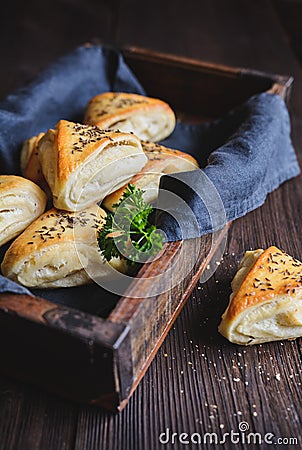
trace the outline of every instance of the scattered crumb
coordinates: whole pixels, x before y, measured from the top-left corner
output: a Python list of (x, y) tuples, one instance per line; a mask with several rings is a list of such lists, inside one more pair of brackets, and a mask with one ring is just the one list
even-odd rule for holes
[(254, 411), (253, 414), (253, 416), (257, 417), (256, 416), (258, 415), (257, 412)]
[(233, 378), (234, 383), (235, 382), (239, 382), (240, 380), (240, 378)]
[(275, 376), (276, 380), (279, 381), (280, 381), (281, 377), (280, 373), (277, 373)]

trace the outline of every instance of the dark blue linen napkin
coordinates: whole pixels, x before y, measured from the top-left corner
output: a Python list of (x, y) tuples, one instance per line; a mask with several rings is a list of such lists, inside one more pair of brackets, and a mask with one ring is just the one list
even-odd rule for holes
[[(281, 96), (262, 93), (252, 97), (245, 103), (217, 121), (200, 125), (177, 124), (176, 129), (170, 137), (164, 141), (164, 145), (180, 148), (190, 153), (199, 160), (203, 170), (162, 176), (158, 204), (158, 208), (163, 211), (158, 214), (157, 219), (158, 226), (166, 233), (168, 240), (193, 238), (220, 229), (227, 223), (262, 205), (267, 195), (285, 181), (299, 174), (300, 170), (290, 136), (290, 121), (288, 111)], [(165, 191), (177, 193), (171, 203)], [(182, 213), (185, 206), (186, 214)]]
[[(221, 119), (199, 125), (178, 123), (174, 132), (163, 144), (186, 151), (194, 156), (200, 163), (202, 170), (161, 177), (157, 222), (171, 241), (200, 236), (220, 228), (227, 222), (235, 219), (258, 207), (264, 202), (266, 195), (286, 180), (299, 174), (299, 167), (291, 141), (289, 115), (284, 101), (277, 95), (262, 93), (253, 97)], [(59, 119), (81, 121), (87, 101), (98, 93), (109, 91), (120, 91), (147, 94), (127, 65), (118, 51), (111, 48), (88, 45), (79, 48), (60, 59), (28, 86), (9, 96), (0, 106), (0, 174), (20, 174), (20, 149), (25, 139), (54, 126)], [(28, 293), (27, 289), (0, 277), (0, 292)], [(51, 290), (43, 290), (38, 293), (52, 300), (53, 295)], [(72, 292), (70, 298), (64, 293), (62, 303), (69, 304), (74, 296)], [(65, 289), (55, 290), (58, 303), (58, 292)]]
[(89, 99), (100, 93), (108, 91), (118, 91), (145, 94), (145, 92), (122, 58), (121, 54), (113, 49), (104, 47), (87, 45), (78, 48), (71, 53), (63, 57), (40, 75), (29, 85), (8, 96), (6, 100), (0, 104), (0, 168), (1, 174), (20, 174), (20, 149), (24, 140), (54, 126), (61, 119), (81, 121), (83, 117), (83, 113)]
[(1, 275), (0, 276), (0, 293), (5, 293), (22, 294), (33, 295), (30, 291), (23, 286), (20, 285), (16, 283)]

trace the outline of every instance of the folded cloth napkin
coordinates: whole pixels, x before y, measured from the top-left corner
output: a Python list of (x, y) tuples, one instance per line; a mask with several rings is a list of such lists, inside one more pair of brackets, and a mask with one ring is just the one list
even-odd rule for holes
[[(165, 145), (179, 148), (190, 153), (198, 159), (203, 169), (195, 171), (162, 177), (158, 206), (160, 212), (157, 219), (158, 225), (166, 234), (168, 240), (192, 238), (222, 228), (226, 222), (231, 221), (262, 205), (267, 195), (285, 181), (299, 174), (300, 170), (290, 136), (290, 121), (286, 106), (281, 96), (262, 93), (252, 97), (245, 103), (217, 121), (196, 126), (178, 123), (172, 136), (164, 141)], [(165, 191), (177, 193), (171, 203)], [(182, 213), (185, 205), (187, 214)]]
[(85, 107), (90, 98), (100, 93), (108, 91), (119, 91), (146, 94), (124, 61), (120, 53), (112, 49), (104, 47), (87, 45), (80, 47), (62, 58), (39, 76), (29, 85), (8, 96), (6, 100), (0, 104), (0, 166), (1, 174), (20, 173), (20, 148), (25, 139), (53, 127), (61, 119), (81, 121), (83, 117)]
[(25, 294), (30, 295), (32, 295), (32, 293), (27, 289), (25, 287), (18, 284), (7, 278), (0, 275), (0, 293)]
[[(162, 177), (159, 196), (157, 222), (170, 241), (200, 236), (220, 228), (227, 222), (235, 219), (258, 207), (264, 202), (266, 195), (286, 180), (297, 175), (299, 168), (290, 137), (290, 123), (287, 108), (280, 96), (263, 93), (254, 96), (243, 105), (232, 111), (224, 117), (213, 122), (199, 125), (190, 125), (178, 122), (174, 133), (162, 144), (190, 152), (199, 162), (202, 169), (191, 172)], [(81, 121), (85, 107), (89, 99), (99, 93), (107, 91), (120, 91), (147, 94), (127, 65), (118, 51), (112, 48), (88, 45), (78, 48), (54, 64), (28, 86), (9, 96), (0, 106), (0, 173), (16, 174), (20, 173), (19, 157), (21, 145), (26, 138), (52, 127), (61, 119)], [(0, 277), (0, 292), (29, 292)]]

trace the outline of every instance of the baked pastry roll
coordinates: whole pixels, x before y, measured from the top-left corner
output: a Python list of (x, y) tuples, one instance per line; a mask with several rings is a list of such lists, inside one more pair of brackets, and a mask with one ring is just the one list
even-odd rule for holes
[[(31, 138), (25, 140), (22, 147), (20, 157), (20, 163), (22, 174), (25, 175), (26, 170), (28, 166), (28, 164), (32, 156), (34, 155), (38, 156), (37, 148), (40, 140), (43, 137), (44, 133), (40, 133), (36, 136), (32, 136)], [(39, 165), (39, 160), (37, 156), (36, 160)]]
[(220, 333), (233, 343), (249, 345), (284, 339), (292, 339), (302, 336), (302, 263), (272, 245), (266, 250), (247, 251), (232, 282), (232, 291), (229, 304), (223, 315), (219, 328)]
[(29, 179), (35, 183), (39, 186), (45, 191), (49, 194), (49, 189), (46, 181), (43, 175), (41, 164), (39, 159), (38, 148), (39, 143), (41, 139), (45, 134), (40, 132), (38, 136), (34, 136), (30, 138), (25, 141), (22, 147), (21, 154), (21, 171), (25, 178)]
[(20, 163), (21, 171), (23, 175), (27, 165), (30, 157), (34, 149), (35, 144), (37, 140), (37, 136), (33, 136), (30, 138), (25, 140), (22, 147), (20, 155)]
[(128, 132), (132, 132), (138, 136), (141, 140), (150, 140), (154, 142), (162, 140), (171, 134), (175, 127), (175, 117), (174, 113), (168, 104), (161, 100), (135, 94), (107, 92), (96, 96), (89, 101), (85, 112), (84, 123), (93, 124), (105, 129), (117, 129)]
[(55, 130), (50, 129), (40, 141), (38, 148), (43, 173), (52, 193), (54, 206), (60, 209), (71, 211), (83, 209), (94, 203), (102, 200), (106, 195), (122, 186), (146, 164), (147, 160), (139, 140), (135, 135), (118, 131), (102, 130), (98, 127), (78, 124), (62, 120), (57, 125)]
[[(112, 269), (98, 250), (97, 234), (103, 223), (106, 212), (96, 205), (77, 213), (64, 211), (53, 208), (42, 215), (34, 222), (14, 241), (5, 254), (1, 267), (3, 275), (27, 287), (46, 288), (68, 287), (82, 285), (91, 281), (91, 270), (94, 269), (94, 274), (99, 277), (107, 277), (112, 275)], [(123, 270), (123, 261), (116, 259), (112, 264), (119, 270)]]
[[(145, 201), (150, 203), (155, 202), (158, 196), (160, 179), (162, 175), (186, 171), (196, 170), (198, 167), (198, 163), (191, 155), (150, 142), (146, 141), (141, 141), (143, 149), (148, 159), (147, 163), (138, 174), (134, 175), (130, 182), (144, 191), (144, 197)], [(110, 211), (113, 211), (113, 204), (118, 203), (124, 192), (127, 186), (126, 184), (123, 187), (107, 196), (103, 202), (103, 206)]]
[(18, 176), (10, 175), (0, 175), (0, 246), (14, 238), (19, 234), (40, 215), (44, 212), (47, 199), (45, 194), (39, 187), (29, 180)]

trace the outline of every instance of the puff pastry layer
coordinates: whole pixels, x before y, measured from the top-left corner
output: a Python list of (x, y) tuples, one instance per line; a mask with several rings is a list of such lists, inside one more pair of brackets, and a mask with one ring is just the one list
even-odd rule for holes
[[(143, 149), (148, 159), (147, 163), (140, 172), (133, 177), (130, 182), (141, 189), (145, 190), (144, 197), (145, 201), (151, 203), (156, 201), (158, 194), (160, 179), (162, 175), (186, 171), (196, 170), (198, 167), (198, 163), (191, 155), (150, 142), (146, 141), (141, 141)], [(113, 204), (118, 203), (125, 190), (127, 185), (126, 185), (105, 198), (103, 202), (103, 206), (110, 211), (113, 211)]]
[(219, 328), (220, 333), (233, 343), (249, 345), (284, 339), (293, 339), (302, 335), (302, 263), (274, 246), (265, 251), (261, 249), (246, 253), (232, 282), (232, 291), (229, 304), (223, 315)]
[[(5, 254), (1, 267), (3, 275), (27, 287), (46, 288), (52, 288), (76, 286), (85, 284), (91, 281), (91, 270), (94, 270), (94, 275), (100, 277), (112, 277), (112, 270), (110, 266), (103, 258), (98, 250), (97, 233), (103, 223), (106, 212), (95, 205), (78, 213), (62, 211), (54, 208), (46, 212), (34, 222), (14, 241)], [(124, 271), (124, 262), (117, 260), (112, 261), (113, 266), (120, 271)]]
[(156, 142), (165, 138), (171, 134), (175, 127), (175, 117), (174, 113), (168, 104), (160, 100), (135, 94), (107, 92), (96, 96), (89, 101), (85, 112), (84, 123), (93, 124), (105, 129), (117, 129), (129, 132), (133, 132), (141, 139)]
[(49, 130), (40, 141), (38, 149), (43, 173), (52, 193), (54, 206), (60, 209), (71, 211), (83, 209), (94, 203), (102, 200), (109, 193), (118, 189), (126, 183), (146, 164), (147, 160), (139, 140), (135, 135), (118, 131), (102, 130), (95, 126), (82, 125), (62, 120), (57, 125), (55, 130)]
[(10, 175), (0, 175), (0, 246), (14, 238), (19, 234), (31, 223), (44, 212), (47, 199), (45, 194), (39, 187), (29, 180), (18, 176)]

